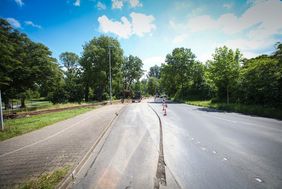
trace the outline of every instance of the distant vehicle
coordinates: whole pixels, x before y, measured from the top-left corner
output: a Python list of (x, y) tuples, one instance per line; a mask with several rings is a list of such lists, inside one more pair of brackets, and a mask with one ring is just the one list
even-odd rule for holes
[(136, 91), (133, 97), (132, 100), (133, 104), (135, 102), (141, 102), (142, 98), (141, 92), (137, 91), (137, 93)]
[(165, 100), (167, 100), (167, 96), (165, 95), (160, 95), (162, 96), (156, 95), (154, 101), (154, 102), (158, 102), (161, 103)]

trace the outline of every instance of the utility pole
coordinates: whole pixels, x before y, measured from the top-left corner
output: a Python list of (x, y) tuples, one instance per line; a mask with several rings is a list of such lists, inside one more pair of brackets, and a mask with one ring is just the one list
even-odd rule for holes
[(3, 118), (2, 105), (1, 91), (0, 89), (0, 123), (1, 131), (4, 131), (4, 127)]
[(113, 48), (113, 46), (108, 46), (109, 54), (109, 78), (110, 92), (110, 104), (112, 104), (112, 83), (111, 68), (111, 48)]

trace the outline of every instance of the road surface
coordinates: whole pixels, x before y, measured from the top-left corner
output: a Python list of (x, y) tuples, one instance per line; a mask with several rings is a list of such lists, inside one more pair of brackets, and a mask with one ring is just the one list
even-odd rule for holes
[[(182, 104), (168, 104), (167, 116), (163, 116), (162, 104), (143, 102), (128, 105), (115, 122), (100, 148), (89, 160), (80, 172), (71, 188), (180, 188), (199, 189), (214, 188), (218, 189), (225, 188), (231, 189), (272, 188), (282, 188), (282, 122), (274, 119), (248, 116), (240, 114), (220, 112), (204, 108)], [(162, 127), (160, 127), (158, 117), (156, 113), (160, 116)]]

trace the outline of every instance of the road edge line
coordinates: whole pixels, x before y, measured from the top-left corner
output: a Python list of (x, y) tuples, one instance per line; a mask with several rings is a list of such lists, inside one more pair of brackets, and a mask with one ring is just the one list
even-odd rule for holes
[(156, 173), (156, 179), (154, 185), (154, 189), (159, 189), (160, 187), (160, 185), (167, 186), (166, 177), (165, 167), (166, 165), (164, 159), (163, 142), (163, 137), (162, 124), (160, 116), (158, 114), (152, 106), (148, 104), (148, 105), (154, 112), (157, 116), (159, 120), (160, 133), (159, 150), (159, 155), (157, 168)]
[(112, 125), (112, 124), (116, 119), (123, 111), (127, 105), (126, 105), (120, 109), (117, 114), (113, 117), (109, 123), (104, 129), (101, 133), (98, 138), (94, 143), (83, 157), (76, 167), (71, 171), (68, 176), (59, 183), (55, 188), (58, 189), (64, 189), (68, 187), (72, 180), (73, 181), (75, 178), (75, 176), (78, 172), (79, 174), (80, 169), (82, 168), (89, 158), (91, 154), (99, 143), (104, 136), (105, 134)]

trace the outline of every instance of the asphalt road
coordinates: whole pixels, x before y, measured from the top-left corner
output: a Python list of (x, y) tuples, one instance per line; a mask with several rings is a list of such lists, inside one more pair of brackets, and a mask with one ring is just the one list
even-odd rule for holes
[[(128, 105), (112, 126), (112, 129), (98, 151), (83, 169), (72, 187), (77, 188), (180, 188), (199, 189), (213, 188), (217, 189), (226, 188), (230, 189), (269, 188), (282, 188), (282, 121), (233, 113), (219, 112), (203, 108), (181, 104), (168, 104), (167, 116), (163, 116), (162, 104), (142, 102)], [(159, 115), (162, 125), (160, 130), (158, 117), (153, 110)], [(162, 154), (165, 162), (160, 161)]]

